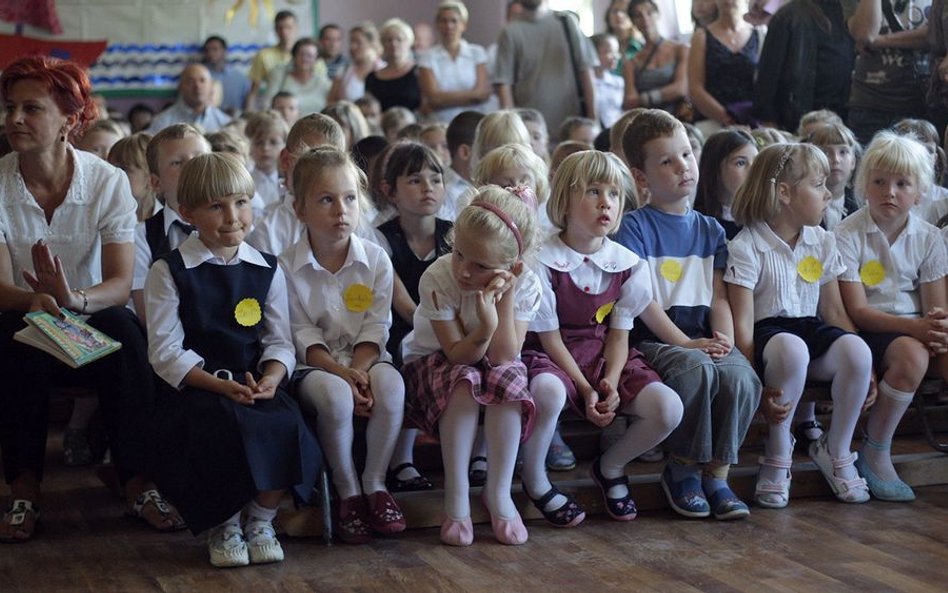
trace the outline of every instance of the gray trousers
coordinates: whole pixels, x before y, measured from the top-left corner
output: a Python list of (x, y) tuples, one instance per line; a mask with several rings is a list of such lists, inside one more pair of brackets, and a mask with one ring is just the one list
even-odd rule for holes
[(714, 360), (702, 351), (655, 342), (644, 341), (636, 346), (662, 378), (663, 382), (677, 393), (682, 400), (684, 411), (682, 421), (666, 440), (665, 447), (671, 454), (702, 463), (713, 461), (724, 463), (737, 463), (739, 450), (759, 403), (762, 386), (756, 373), (736, 347), (725, 358)]

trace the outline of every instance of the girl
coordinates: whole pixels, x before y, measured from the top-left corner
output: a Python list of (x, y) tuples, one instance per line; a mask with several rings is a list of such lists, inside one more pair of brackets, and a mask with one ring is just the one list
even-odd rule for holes
[(831, 194), (831, 198), (823, 219), (822, 226), (829, 231), (833, 231), (842, 219), (858, 210), (859, 206), (852, 191), (851, 180), (857, 164), (861, 148), (852, 131), (840, 123), (830, 123), (813, 128), (806, 140), (823, 151), (829, 161), (830, 171), (826, 181), (827, 187)]
[[(506, 144), (487, 153), (477, 164), (472, 175), (472, 183), (475, 188), (490, 184), (506, 188), (526, 188), (532, 195), (532, 200), (538, 207), (538, 220), (539, 230), (543, 235), (554, 230), (544, 206), (549, 196), (548, 170), (546, 163), (527, 147), (519, 144)], [(462, 196), (461, 203), (467, 203)]]
[(529, 437), (535, 415), (534, 403), (527, 386), (527, 372), (519, 357), (527, 326), (539, 307), (540, 287), (536, 275), (525, 268), (523, 259), (534, 247), (536, 226), (533, 206), (523, 203), (518, 197), (496, 186), (485, 186), (459, 214), (454, 227), (453, 252), (436, 260), (423, 274), (419, 284), (420, 303), (414, 314), (414, 328), (403, 344), (406, 384), (410, 396), (406, 412), (411, 423), (432, 434), (440, 433), (445, 477), (445, 515), (440, 538), (447, 545), (466, 546), (473, 542), (467, 469), (482, 406), (488, 458), (486, 484), (482, 497), (491, 516), (492, 529), (499, 542), (512, 545), (526, 543), (528, 535), (510, 493), (518, 440)]
[(832, 381), (833, 410), (831, 428), (808, 450), (838, 499), (851, 503), (866, 502), (869, 497), (868, 487), (854, 467), (857, 455), (850, 452), (851, 439), (864, 402), (874, 400), (869, 347), (852, 332), (854, 328), (841, 301), (836, 277), (843, 271), (833, 235), (818, 227), (830, 195), (824, 184), (830, 168), (823, 152), (808, 144), (783, 144), (764, 148), (753, 163), (748, 179), (736, 193), (732, 211), (737, 222), (746, 225), (730, 244), (725, 278), (734, 318), (736, 345), (751, 363), (756, 362), (765, 386), (763, 406), (770, 425), (754, 497), (760, 506), (779, 509), (788, 505), (793, 442), (789, 424), (807, 380)]
[(699, 179), (695, 204), (695, 208), (698, 212), (715, 218), (724, 227), (728, 241), (733, 239), (740, 228), (734, 221), (731, 211), (731, 206), (735, 194), (745, 179), (758, 152), (757, 146), (752, 136), (743, 129), (729, 128), (712, 134), (704, 145), (699, 167)]
[(165, 384), (156, 406), (156, 480), (173, 499), (195, 534), (209, 528), (208, 543), (211, 564), (219, 568), (282, 561), (283, 551), (271, 525), (284, 491), (289, 488), (304, 501), (310, 496), (318, 470), (319, 450), (295, 403), (280, 385), (295, 366), (287, 308), (286, 283), (274, 257), (262, 254), (242, 241), (252, 224), (250, 200), (255, 188), (245, 166), (233, 155), (214, 153), (195, 157), (182, 168), (177, 197), (181, 216), (199, 231), (151, 267), (145, 287), (150, 362)]
[(90, 125), (81, 138), (77, 142), (76, 147), (82, 150), (95, 154), (101, 158), (106, 160), (112, 146), (120, 140), (126, 137), (126, 133), (119, 124), (110, 119), (100, 119)]
[[(423, 273), (437, 258), (450, 252), (447, 237), (453, 223), (435, 217), (444, 200), (443, 170), (438, 157), (430, 148), (418, 143), (404, 143), (396, 146), (390, 154), (382, 183), (386, 196), (397, 212), (396, 217), (378, 227), (381, 245), (391, 258), (396, 276), (393, 304), (393, 321), (387, 348), (397, 365), (401, 365), (401, 343), (412, 328), (413, 316), (419, 301), (419, 282)], [(391, 491), (429, 490), (433, 487), (430, 481), (419, 473), (413, 464), (413, 447), (418, 430), (406, 428), (402, 430), (390, 463), (387, 484)]]
[(911, 488), (899, 478), (892, 464), (890, 449), (895, 429), (914, 397), (915, 391), (927, 373), (948, 378), (948, 329), (945, 278), (948, 273), (945, 243), (938, 229), (920, 219), (912, 210), (926, 192), (932, 176), (931, 160), (922, 145), (884, 130), (874, 137), (859, 168), (856, 180), (857, 191), (866, 198), (868, 205), (842, 222), (835, 230), (845, 268), (840, 280), (840, 291), (847, 310), (872, 351), (876, 370), (882, 378), (878, 388), (880, 398), (870, 412), (864, 441), (856, 465), (874, 497), (890, 501), (910, 501), (916, 498)]
[(345, 135), (347, 149), (351, 150), (356, 143), (368, 136), (370, 132), (369, 125), (362, 113), (356, 105), (349, 101), (340, 101), (327, 105), (322, 111), (323, 114), (329, 116), (339, 124)]
[[(365, 543), (371, 540), (371, 530), (388, 535), (405, 530), (405, 519), (385, 485), (385, 475), (403, 419), (404, 385), (385, 348), (392, 304), (393, 269), (383, 249), (354, 235), (359, 224), (366, 191), (365, 177), (344, 151), (323, 145), (304, 154), (293, 169), (294, 207), (299, 220), (306, 226), (306, 234), (281, 256), (281, 265), (289, 278), (290, 316), (298, 359), (304, 366), (294, 377), (302, 409), (316, 415), (316, 431), (332, 471), (334, 485), (338, 494), (337, 533), (345, 543)], [(353, 438), (353, 414), (368, 417), (365, 467), (359, 482), (352, 454)]]
[(525, 445), (523, 477), (524, 492), (549, 522), (558, 527), (573, 527), (586, 516), (577, 503), (550, 483), (543, 468), (544, 457), (552, 439), (557, 418), (567, 399), (578, 413), (601, 428), (610, 424), (618, 413), (636, 417), (618, 441), (593, 462), (592, 477), (602, 490), (608, 514), (614, 519), (625, 522), (637, 516), (624, 468), (631, 460), (661, 442), (679, 423), (682, 413), (682, 402), (672, 390), (666, 387), (637, 350), (629, 348), (629, 332), (635, 319), (652, 299), (647, 264), (630, 251), (606, 238), (618, 227), (624, 208), (624, 198), (632, 182), (617, 156), (589, 150), (567, 157), (557, 171), (552, 199), (548, 205), (549, 216), (559, 231), (542, 242), (537, 258), (542, 291), (540, 310), (532, 323), (523, 356), (530, 378), (530, 391), (538, 410), (534, 431)]
[(476, 126), (474, 141), (471, 147), (471, 169), (473, 170), (479, 160), (490, 151), (503, 145), (513, 143), (531, 146), (531, 135), (524, 121), (519, 117), (515, 111), (507, 110), (502, 110), (487, 114)]
[(893, 131), (902, 136), (908, 137), (921, 143), (927, 150), (933, 165), (932, 182), (926, 184), (929, 189), (921, 195), (919, 213), (928, 223), (935, 224), (948, 212), (948, 190), (941, 185), (943, 177), (948, 166), (948, 158), (940, 145), (939, 133), (932, 123), (926, 120), (906, 118), (893, 125)]
[(549, 148), (549, 133), (546, 121), (542, 114), (537, 109), (527, 108), (520, 108), (515, 110), (524, 123), (529, 134), (530, 141), (530, 145), (538, 156), (546, 162), (548, 162), (550, 157)]

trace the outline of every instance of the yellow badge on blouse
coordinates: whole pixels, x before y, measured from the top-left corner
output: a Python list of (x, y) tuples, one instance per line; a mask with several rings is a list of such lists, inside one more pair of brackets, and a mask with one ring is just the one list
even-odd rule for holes
[(351, 285), (346, 288), (343, 294), (343, 299), (347, 309), (352, 312), (357, 313), (362, 313), (368, 311), (371, 307), (374, 295), (371, 288), (363, 284), (356, 283)]
[(823, 271), (822, 263), (816, 258), (812, 256), (807, 256), (799, 262), (797, 270), (800, 277), (809, 283), (815, 283), (822, 277)]
[(234, 316), (238, 324), (245, 327), (252, 327), (258, 324), (262, 318), (262, 312), (260, 304), (255, 298), (244, 298), (236, 306), (234, 312)]
[(885, 270), (882, 264), (877, 260), (870, 260), (863, 265), (860, 269), (860, 278), (863, 283), (868, 286), (873, 287), (881, 283), (886, 278)]
[(602, 324), (614, 308), (615, 301), (604, 304), (596, 311), (595, 318), (598, 324)]
[(680, 262), (676, 260), (664, 260), (659, 269), (661, 276), (670, 282), (675, 283), (679, 281), (682, 275), (682, 266)]

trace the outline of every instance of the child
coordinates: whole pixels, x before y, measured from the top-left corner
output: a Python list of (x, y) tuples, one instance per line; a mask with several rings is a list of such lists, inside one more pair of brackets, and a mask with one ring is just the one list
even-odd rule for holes
[(304, 502), (310, 496), (318, 470), (319, 449), (298, 408), (280, 385), (295, 366), (287, 305), (286, 282), (274, 256), (263, 255), (242, 241), (252, 224), (250, 201), (254, 185), (243, 164), (231, 155), (216, 153), (194, 157), (182, 170), (178, 195), (181, 215), (199, 231), (153, 264), (144, 289), (148, 318), (149, 360), (165, 384), (156, 406), (156, 481), (174, 500), (194, 534), (208, 529), (209, 562), (217, 568), (283, 561), (284, 553), (271, 524), (283, 494), (289, 488)]
[(446, 167), (444, 181), (446, 196), (438, 217), (447, 220), (454, 220), (457, 212), (457, 202), (462, 193), (471, 187), (473, 148), (476, 130), (480, 121), (485, 117), (482, 113), (475, 111), (464, 111), (452, 119), (448, 126), (446, 133), (446, 138), (450, 160), (450, 167)]
[(334, 119), (342, 128), (346, 139), (346, 146), (349, 151), (358, 142), (369, 135), (370, 131), (369, 125), (362, 113), (356, 105), (349, 101), (338, 101), (322, 109), (322, 113)]
[[(393, 269), (390, 260), (381, 248), (354, 235), (366, 197), (365, 177), (343, 150), (330, 146), (319, 146), (299, 157), (293, 172), (296, 214), (305, 226), (305, 235), (281, 255), (280, 263), (288, 279), (291, 323), (299, 362), (305, 366), (293, 377), (302, 409), (316, 416), (316, 432), (330, 466), (337, 495), (337, 534), (345, 543), (360, 544), (372, 540), (371, 531), (390, 535), (406, 529), (405, 517), (385, 486), (386, 471), (403, 421), (405, 386), (385, 347), (392, 304)], [(352, 453), (354, 415), (368, 417), (365, 467), (359, 482)]]
[(602, 490), (608, 515), (619, 521), (632, 520), (637, 512), (623, 468), (635, 457), (662, 441), (681, 420), (681, 403), (676, 394), (666, 387), (637, 350), (629, 348), (628, 334), (634, 319), (650, 301), (651, 290), (647, 264), (632, 252), (606, 238), (620, 223), (627, 187), (632, 184), (624, 165), (615, 155), (588, 150), (568, 156), (557, 171), (548, 214), (559, 232), (548, 237), (541, 245), (537, 258), (542, 291), (540, 310), (532, 323), (522, 355), (530, 376), (530, 392), (536, 404), (537, 418), (533, 433), (524, 446), (524, 468), (521, 474), (526, 495), (551, 524), (571, 528), (586, 516), (577, 503), (550, 483), (544, 470), (544, 457), (552, 439), (557, 417), (567, 400), (576, 412), (599, 427), (609, 425), (619, 413), (636, 418), (616, 443), (592, 464), (592, 478)]
[(727, 252), (724, 230), (714, 219), (690, 209), (688, 205), (698, 180), (698, 170), (683, 124), (663, 110), (648, 110), (638, 116), (624, 131), (623, 148), (638, 186), (649, 191), (650, 203), (624, 217), (615, 239), (648, 262), (653, 296), (640, 317), (646, 326), (633, 333), (647, 362), (683, 401), (683, 420), (665, 441), (671, 457), (661, 477), (661, 485), (671, 507), (684, 517), (698, 518), (712, 515), (719, 520), (742, 519), (750, 514), (747, 506), (730, 488), (727, 481), (730, 465), (738, 461), (738, 452), (759, 402), (761, 385), (744, 356), (732, 349), (734, 329), (723, 278)]
[(270, 108), (280, 113), (286, 122), (288, 127), (292, 127), (300, 117), (299, 104), (297, 97), (293, 94), (287, 91), (281, 91), (272, 97)]
[(518, 440), (529, 437), (535, 414), (533, 401), (528, 390), (526, 369), (519, 356), (527, 326), (539, 307), (540, 287), (536, 274), (525, 268), (523, 259), (535, 246), (534, 208), (510, 193), (495, 186), (487, 186), (460, 212), (454, 226), (453, 253), (439, 258), (424, 272), (419, 284), (420, 302), (414, 317), (414, 328), (403, 344), (408, 399), (406, 413), (410, 422), (430, 434), (440, 433), (445, 477), (445, 519), (440, 530), (442, 543), (465, 547), (473, 542), (467, 469), (482, 405), (489, 460), (483, 499), (490, 514), (493, 533), (499, 542), (512, 545), (526, 543), (528, 535), (510, 494)]
[(763, 407), (770, 426), (755, 490), (756, 503), (767, 508), (784, 508), (789, 502), (793, 441), (789, 427), (807, 380), (832, 381), (833, 410), (830, 429), (809, 447), (809, 452), (839, 500), (855, 504), (869, 500), (869, 489), (854, 467), (857, 455), (849, 451), (853, 434), (863, 403), (874, 399), (870, 350), (856, 334), (840, 298), (837, 276), (844, 271), (833, 235), (819, 227), (830, 195), (824, 184), (830, 168), (823, 152), (809, 144), (783, 144), (764, 147), (753, 164), (748, 178), (736, 195), (732, 210), (737, 222), (746, 225), (729, 245), (726, 279), (733, 312), (737, 347), (757, 365), (768, 392)]
[(844, 125), (844, 122), (840, 116), (834, 112), (828, 109), (820, 109), (805, 113), (800, 119), (797, 131), (797, 138), (806, 139), (817, 127), (828, 124), (833, 124)]
[(394, 142), (398, 137), (399, 132), (405, 127), (416, 123), (416, 118), (412, 111), (404, 107), (398, 106), (387, 109), (381, 116), (380, 121), (380, 125), (382, 133), (389, 142)]
[(477, 187), (492, 184), (509, 189), (524, 187), (532, 193), (532, 199), (538, 208), (538, 231), (543, 235), (554, 230), (545, 206), (549, 195), (548, 169), (545, 163), (531, 149), (520, 144), (507, 144), (492, 150), (479, 161), (473, 174), (473, 185)]
[(474, 169), (481, 158), (493, 149), (508, 144), (515, 143), (530, 147), (532, 145), (530, 132), (522, 119), (513, 110), (501, 110), (486, 115), (477, 124), (471, 151), (470, 168)]
[(866, 198), (868, 205), (846, 219), (835, 230), (845, 270), (840, 277), (840, 291), (847, 310), (872, 351), (875, 369), (881, 378), (878, 387), (879, 397), (870, 412), (863, 444), (856, 465), (874, 497), (889, 501), (910, 501), (916, 498), (911, 488), (899, 478), (892, 464), (890, 448), (895, 429), (914, 397), (916, 389), (927, 374), (948, 379), (948, 331), (945, 277), (948, 273), (945, 242), (937, 228), (921, 220), (912, 210), (926, 192), (932, 178), (930, 156), (919, 143), (883, 130), (873, 138), (860, 165), (856, 180), (857, 191)]
[(447, 124), (439, 122), (425, 126), (420, 133), (420, 142), (432, 149), (439, 158), (443, 167), (447, 167), (450, 163), (451, 159), (451, 155), (447, 145), (447, 140), (446, 136), (447, 128)]
[(725, 230), (727, 240), (731, 240), (740, 229), (731, 216), (731, 206), (734, 195), (745, 179), (752, 163), (758, 152), (757, 146), (752, 136), (743, 129), (733, 128), (726, 128), (711, 135), (705, 144), (700, 162), (697, 192), (694, 206), (698, 212), (716, 219)]
[(341, 150), (345, 150), (345, 139), (341, 127), (328, 116), (314, 113), (301, 118), (290, 130), (286, 143), (279, 157), (279, 170), (283, 175), (287, 187), (284, 197), (279, 205), (271, 209), (259, 223), (255, 225), (253, 232), (247, 242), (264, 253), (280, 254), (304, 236), (305, 227), (296, 214), (292, 183), (295, 164), (300, 155), (310, 148), (325, 144), (331, 145)]
[(580, 141), (592, 147), (596, 137), (601, 131), (599, 124), (595, 121), (586, 117), (573, 116), (565, 119), (561, 125), (559, 131), (558, 142), (569, 141)]
[(823, 219), (822, 226), (832, 232), (842, 219), (855, 212), (859, 207), (852, 190), (851, 181), (856, 168), (861, 148), (851, 130), (843, 125), (830, 123), (811, 127), (811, 131), (806, 141), (818, 147), (827, 157), (830, 167), (830, 172), (826, 182), (831, 198)]
[(936, 224), (948, 211), (948, 189), (940, 185), (948, 163), (945, 153), (941, 146), (940, 138), (937, 130), (932, 123), (926, 120), (906, 118), (896, 123), (893, 127), (893, 131), (902, 136), (908, 137), (919, 142), (927, 149), (933, 164), (932, 182), (928, 184), (929, 190), (921, 196), (919, 213), (929, 224)]
[(156, 198), (150, 182), (146, 154), (147, 145), (151, 139), (151, 135), (144, 132), (140, 132), (119, 140), (113, 145), (108, 154), (109, 163), (123, 170), (128, 177), (133, 197), (139, 205), (136, 212), (138, 221), (142, 222), (156, 213), (162, 207)]
[[(398, 215), (378, 227), (380, 244), (391, 257), (396, 277), (393, 301), (393, 322), (386, 348), (400, 368), (402, 361), (400, 347), (405, 336), (411, 331), (413, 318), (419, 299), (419, 282), (423, 273), (437, 258), (450, 252), (447, 236), (452, 226), (451, 222), (437, 218), (445, 193), (440, 160), (430, 148), (418, 143), (405, 143), (394, 148), (385, 167), (383, 186), (388, 200), (396, 209)], [(391, 491), (427, 490), (434, 486), (413, 466), (413, 448), (418, 430), (407, 428), (402, 430), (391, 461), (387, 482)]]
[(589, 150), (590, 146), (584, 142), (568, 140), (557, 144), (552, 153), (550, 161), (549, 172), (549, 178), (551, 182), (555, 176), (556, 171), (565, 159), (572, 154)]
[(152, 188), (164, 205), (162, 210), (138, 225), (135, 234), (135, 255), (131, 297), (140, 320), (146, 322), (143, 290), (148, 271), (153, 263), (179, 246), (194, 230), (192, 226), (183, 221), (178, 211), (177, 189), (182, 166), (193, 157), (211, 152), (211, 147), (198, 128), (191, 124), (170, 125), (153, 136), (146, 149), (146, 155)]
[(250, 156), (253, 162), (251, 174), (257, 191), (266, 209), (279, 204), (283, 197), (279, 171), (279, 157), (286, 144), (289, 126), (284, 118), (276, 110), (267, 110), (253, 114), (248, 121), (245, 131), (246, 136), (250, 141)]
[(530, 144), (536, 154), (545, 161), (549, 161), (549, 134), (545, 118), (537, 109), (527, 108), (520, 108), (515, 110), (525, 125), (528, 131), (530, 139)]
[(81, 138), (77, 143), (77, 148), (95, 154), (104, 160), (106, 160), (112, 146), (117, 142), (126, 136), (125, 131), (114, 121), (110, 119), (100, 119), (90, 125)]
[(371, 93), (366, 93), (362, 96), (354, 101), (355, 105), (359, 108), (363, 115), (369, 125), (370, 133), (374, 135), (384, 135), (381, 123), (381, 116), (382, 112), (380, 103)]
[(596, 110), (599, 115), (602, 127), (609, 128), (618, 120), (622, 113), (622, 104), (624, 92), (624, 82), (623, 77), (612, 72), (617, 68), (620, 56), (619, 45), (616, 36), (610, 33), (600, 33), (592, 36), (591, 40), (596, 49), (599, 59), (599, 65), (595, 67), (593, 81), (596, 100)]

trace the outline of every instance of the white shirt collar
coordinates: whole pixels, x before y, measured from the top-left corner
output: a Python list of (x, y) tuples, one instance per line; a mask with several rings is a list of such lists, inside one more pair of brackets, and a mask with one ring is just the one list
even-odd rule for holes
[(245, 242), (241, 243), (234, 259), (229, 262), (225, 262), (219, 257), (211, 252), (196, 233), (188, 237), (179, 247), (183, 262), (186, 269), (190, 269), (206, 262), (222, 265), (236, 263), (240, 261), (264, 267), (270, 267), (261, 253)]
[[(760, 222), (749, 225), (752, 229), (755, 246), (762, 252), (772, 251), (782, 245), (791, 250), (790, 246), (781, 238), (777, 235), (767, 223)], [(814, 245), (820, 243), (819, 231), (819, 227), (804, 226), (801, 231), (798, 244), (809, 245)]]
[(577, 252), (563, 242), (558, 233), (554, 234), (542, 245), (536, 257), (539, 262), (553, 269), (564, 272), (571, 272), (586, 262), (590, 262), (605, 272), (612, 273), (622, 272), (635, 266), (639, 260), (638, 256), (629, 250), (606, 237), (600, 249), (594, 253), (588, 255)]
[(166, 206), (160, 211), (163, 212), (163, 222), (165, 234), (168, 234), (172, 225), (175, 221), (179, 221), (186, 225), (190, 225), (185, 221), (183, 219), (177, 211), (170, 207)]
[[(292, 249), (291, 270), (295, 272), (299, 271), (302, 267), (311, 267), (316, 270), (326, 270), (317, 260), (313, 254), (307, 232), (303, 236)], [(349, 248), (345, 261), (340, 269), (341, 270), (355, 263), (361, 263), (364, 267), (369, 268), (368, 258), (362, 241), (357, 235), (351, 234)]]

